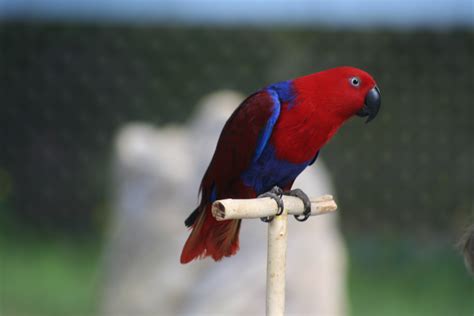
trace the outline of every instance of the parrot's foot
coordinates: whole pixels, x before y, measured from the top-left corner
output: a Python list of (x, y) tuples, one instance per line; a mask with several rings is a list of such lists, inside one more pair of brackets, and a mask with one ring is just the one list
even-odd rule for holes
[[(277, 216), (281, 215), (283, 213), (284, 207), (282, 198), (281, 198), (283, 194), (283, 190), (277, 186), (274, 186), (271, 190), (262, 194), (258, 196), (258, 198), (269, 197), (273, 199), (274, 199), (278, 206), (278, 211), (276, 215)], [(264, 222), (270, 222), (273, 220), (274, 216), (265, 216), (267, 217), (263, 217), (260, 219)]]
[(309, 198), (306, 193), (305, 193), (300, 189), (294, 189), (283, 193), (284, 195), (297, 197), (302, 200), (304, 207), (304, 211), (302, 215), (294, 215), (295, 219), (298, 221), (302, 222), (306, 221), (309, 217), (311, 212), (311, 202)]

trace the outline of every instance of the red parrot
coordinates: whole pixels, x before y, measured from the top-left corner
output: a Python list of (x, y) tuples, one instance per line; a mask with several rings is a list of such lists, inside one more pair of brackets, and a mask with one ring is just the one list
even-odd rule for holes
[(180, 259), (181, 263), (187, 263), (195, 259), (210, 256), (217, 261), (225, 257), (234, 255), (239, 249), (239, 231), (241, 220), (216, 221), (211, 213), (211, 205), (216, 199), (235, 198), (254, 198), (269, 191), (266, 195), (274, 198), (282, 209), (281, 201), (277, 195), (285, 192), (300, 197), (305, 205), (305, 216), (302, 220), (307, 219), (310, 205), (307, 196), (299, 189), (290, 191), (295, 179), (304, 169), (315, 161), (321, 148), (337, 131), (344, 122), (355, 115), (368, 117), (367, 122), (371, 121), (377, 114), (381, 103), (380, 91), (371, 75), (357, 68), (345, 66), (323, 71), (270, 85), (247, 97), (233, 113), (224, 126), (217, 144), (215, 152), (200, 185), (200, 204), (185, 221), (185, 225), (193, 229), (184, 246)]

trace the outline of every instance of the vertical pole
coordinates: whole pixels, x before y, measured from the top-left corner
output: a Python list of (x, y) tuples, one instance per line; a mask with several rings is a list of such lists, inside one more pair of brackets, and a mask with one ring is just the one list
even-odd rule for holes
[(266, 316), (283, 316), (285, 308), (285, 277), (286, 261), (287, 239), (287, 211), (286, 210), (279, 216), (275, 216), (273, 220), (268, 225), (268, 248), (267, 259), (266, 308)]

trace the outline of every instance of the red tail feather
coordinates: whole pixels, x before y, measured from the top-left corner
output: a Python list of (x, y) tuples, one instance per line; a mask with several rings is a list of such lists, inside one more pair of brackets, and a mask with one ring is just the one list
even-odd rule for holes
[(216, 221), (211, 214), (211, 205), (207, 205), (200, 213), (192, 227), (192, 231), (185, 244), (179, 261), (184, 264), (189, 262), (195, 259), (210, 256), (216, 261), (221, 260), (224, 256), (228, 257), (233, 255), (239, 250), (239, 242), (238, 238), (241, 220), (232, 220), (220, 222)]

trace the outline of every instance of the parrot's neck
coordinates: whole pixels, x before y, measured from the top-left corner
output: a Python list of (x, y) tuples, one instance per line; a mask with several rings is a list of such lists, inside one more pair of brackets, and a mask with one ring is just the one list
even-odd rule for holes
[(311, 102), (305, 101), (293, 107), (283, 106), (278, 120), (275, 126), (272, 138), (272, 142), (277, 150), (275, 155), (279, 158), (294, 163), (303, 163), (312, 160), (316, 154), (338, 130), (346, 119), (332, 115), (323, 109), (313, 105)]

